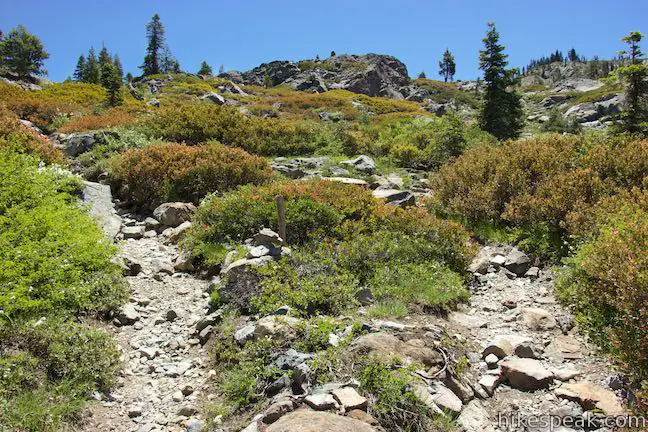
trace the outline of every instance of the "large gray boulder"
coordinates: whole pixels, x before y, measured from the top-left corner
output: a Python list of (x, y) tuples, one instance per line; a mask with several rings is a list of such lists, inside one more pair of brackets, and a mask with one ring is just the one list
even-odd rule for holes
[(242, 74), (242, 79), (245, 84), (251, 84), (259, 86), (266, 85), (266, 80), (272, 86), (278, 85), (301, 72), (297, 64), (290, 61), (274, 61), (269, 63), (265, 63), (249, 71)]
[(196, 207), (192, 203), (174, 202), (167, 203), (163, 203), (154, 210), (153, 217), (163, 225), (169, 227), (177, 227), (183, 223), (190, 220), (194, 212), (196, 211)]
[(398, 89), (409, 84), (409, 78), (406, 66), (396, 58), (391, 56), (374, 54), (368, 54), (363, 56), (345, 55), (336, 57), (335, 61), (343, 67), (336, 80), (336, 84), (329, 88), (339, 88), (372, 96), (381, 96), (401, 99), (405, 99)]
[(350, 166), (354, 168), (359, 171), (364, 172), (369, 174), (375, 171), (376, 165), (373, 159), (368, 156), (364, 155), (360, 155), (354, 159), (342, 161), (340, 164)]
[(61, 147), (66, 154), (71, 157), (76, 157), (91, 150), (98, 145), (104, 145), (108, 143), (108, 138), (119, 138), (119, 134), (112, 131), (99, 131), (101, 132), (79, 133), (75, 133), (68, 135), (60, 140)]
[(525, 358), (510, 358), (499, 363), (501, 370), (503, 376), (513, 388), (531, 391), (548, 387), (553, 381), (553, 373), (547, 369), (537, 360)]

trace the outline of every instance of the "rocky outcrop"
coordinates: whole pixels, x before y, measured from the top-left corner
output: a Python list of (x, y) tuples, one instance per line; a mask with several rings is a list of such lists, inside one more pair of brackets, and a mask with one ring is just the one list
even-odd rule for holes
[[(262, 86), (266, 85), (275, 86), (282, 84), (289, 84), (296, 90), (315, 92), (322, 92), (332, 89), (342, 89), (371, 96), (380, 96), (401, 99), (406, 98), (400, 90), (409, 84), (409, 78), (406, 66), (393, 56), (374, 54), (364, 55), (341, 55), (324, 60), (326, 67), (318, 67), (317, 61), (308, 64), (316, 63), (314, 67), (302, 70), (299, 63), (287, 61), (275, 61), (263, 64), (247, 72), (239, 72), (233, 71), (221, 74), (220, 77), (238, 83)], [(426, 97), (424, 93), (415, 88), (404, 89), (411, 101)]]
[(68, 156), (72, 157), (76, 157), (91, 150), (96, 146), (108, 144), (108, 138), (112, 137), (116, 139), (120, 137), (116, 132), (110, 131), (100, 131), (102, 132), (76, 133), (59, 137), (59, 145)]

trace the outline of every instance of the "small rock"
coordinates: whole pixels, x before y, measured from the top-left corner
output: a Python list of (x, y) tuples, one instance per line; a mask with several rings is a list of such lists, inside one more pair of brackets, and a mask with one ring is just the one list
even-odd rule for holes
[(182, 406), (178, 411), (178, 415), (189, 417), (197, 413), (198, 412), (196, 408), (191, 406)]
[(554, 369), (553, 372), (556, 379), (560, 381), (568, 381), (583, 374), (576, 366), (569, 364), (562, 367)]
[(137, 312), (132, 304), (128, 303), (123, 306), (118, 314), (116, 318), (121, 325), (132, 325), (141, 318), (138, 312)]
[(538, 279), (540, 271), (541, 270), (537, 267), (530, 267), (526, 272), (524, 275), (524, 276), (534, 280)]
[(491, 353), (501, 359), (505, 357), (513, 354), (515, 347), (524, 342), (531, 342), (531, 339), (523, 336), (515, 335), (496, 335), (488, 344), (482, 354), (483, 359)]
[(531, 260), (528, 256), (519, 250), (514, 247), (507, 255), (504, 265), (506, 269), (512, 272), (518, 276), (523, 276), (531, 266), (530, 264)]
[(307, 405), (316, 410), (319, 411), (327, 410), (335, 408), (337, 404), (335, 398), (331, 394), (325, 393), (320, 393), (318, 394), (312, 394), (308, 396), (304, 399)]
[(122, 228), (122, 233), (125, 239), (139, 239), (143, 238), (145, 231), (144, 227), (140, 226), (127, 226)]
[(253, 325), (247, 325), (237, 330), (234, 334), (234, 338), (237, 343), (242, 346), (249, 340), (253, 339), (256, 327)]
[(512, 358), (500, 362), (500, 368), (502, 372), (502, 376), (507, 379), (511, 387), (522, 390), (536, 390), (547, 387), (553, 382), (553, 374), (542, 365), (539, 361), (525, 358)]
[(178, 315), (176, 311), (172, 309), (171, 309), (167, 311), (165, 316), (167, 321), (172, 322), (178, 317)]
[(159, 351), (155, 348), (149, 347), (147, 348), (142, 348), (139, 350), (140, 354), (150, 360), (154, 359), (157, 355)]
[(355, 389), (351, 387), (342, 387), (344, 388), (337, 389), (332, 392), (333, 396), (338, 403), (344, 407), (347, 412), (354, 409), (366, 409), (368, 403), (367, 399), (357, 393)]
[(449, 389), (445, 386), (439, 383), (434, 383), (432, 388), (433, 398), (434, 402), (443, 410), (447, 411), (454, 414), (457, 414), (461, 412), (463, 404), (461, 400)]
[(180, 391), (175, 391), (172, 396), (172, 400), (176, 402), (180, 402), (180, 401), (184, 400), (184, 396), (182, 392)]
[(275, 403), (270, 406), (266, 411), (262, 419), (265, 424), (271, 424), (275, 422), (284, 415), (293, 411), (294, 409), (294, 405), (292, 401), (288, 400), (283, 400)]
[(554, 317), (547, 311), (543, 309), (537, 308), (525, 308), (522, 312), (522, 319), (527, 327), (532, 330), (541, 331), (549, 330), (556, 327), (557, 323)]
[(524, 341), (518, 345), (514, 349), (514, 354), (521, 358), (531, 358), (536, 359), (541, 357), (541, 354), (538, 348), (532, 342), (528, 341)]
[(142, 408), (138, 406), (132, 406), (127, 409), (127, 414), (129, 418), (133, 418), (140, 417), (142, 414)]
[(495, 390), (502, 380), (501, 375), (495, 375), (485, 374), (479, 381), (479, 385), (487, 392), (489, 396), (492, 396)]
[(558, 397), (576, 402), (586, 410), (600, 409), (604, 413), (609, 416), (618, 415), (623, 415), (626, 411), (617, 399), (613, 392), (593, 383), (584, 381), (573, 384), (567, 383), (556, 389), (555, 393)]
[(499, 358), (494, 354), (490, 354), (486, 356), (485, 361), (489, 369), (493, 369), (496, 368), (499, 361)]
[(357, 410), (352, 410), (347, 413), (347, 417), (358, 420), (373, 426), (377, 426), (378, 425), (378, 421), (373, 417), (367, 413), (365, 411), (356, 409)]

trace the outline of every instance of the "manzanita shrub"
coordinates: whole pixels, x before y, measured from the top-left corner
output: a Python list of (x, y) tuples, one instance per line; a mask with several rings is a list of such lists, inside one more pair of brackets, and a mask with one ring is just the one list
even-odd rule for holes
[(125, 197), (142, 208), (152, 209), (161, 203), (169, 201), (192, 201), (196, 203), (207, 194), (225, 191), (244, 184), (261, 184), (266, 182), (272, 177), (272, 172), (265, 158), (250, 155), (242, 149), (225, 147), (216, 143), (194, 146), (173, 143), (153, 145), (139, 149), (129, 150), (115, 160), (111, 168), (111, 173), (117, 189), (127, 190)]

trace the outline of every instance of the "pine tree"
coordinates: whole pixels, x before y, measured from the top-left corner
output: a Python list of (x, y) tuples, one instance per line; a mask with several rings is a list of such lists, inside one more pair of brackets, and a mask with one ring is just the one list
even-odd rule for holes
[(132, 73), (128, 72), (126, 75), (126, 80), (129, 84), (130, 83), (132, 82), (134, 77), (133, 77)]
[(112, 64), (113, 62), (112, 58), (108, 50), (105, 46), (103, 46), (99, 54), (98, 59), (99, 64), (101, 69), (102, 68), (108, 64)]
[(200, 69), (198, 72), (198, 75), (212, 75), (212, 69), (210, 65), (205, 61), (204, 60), (201, 64)]
[(418, 76), (419, 79), (426, 79), (426, 75), (424, 70), (420, 72)]
[(122, 103), (122, 96), (121, 92), (122, 80), (116, 67), (112, 63), (108, 63), (103, 67), (102, 80), (102, 84), (106, 89), (106, 99), (109, 105), (114, 107)]
[(443, 54), (443, 58), (439, 63), (439, 74), (443, 77), (445, 82), (452, 81), (456, 71), (456, 64), (453, 56), (447, 48)]
[(484, 72), (484, 82), (485, 86), (484, 101), (480, 117), (480, 124), (482, 129), (490, 133), (499, 139), (517, 138), (524, 124), (520, 95), (507, 89), (517, 83), (517, 70), (506, 69), (508, 56), (504, 52), (504, 46), (499, 44), (499, 36), (494, 23), (488, 23), (487, 35), (483, 40), (486, 49), (480, 51), (480, 67)]
[(574, 62), (579, 61), (579, 57), (575, 49), (576, 48), (571, 48), (568, 52), (568, 60), (572, 62)]
[(117, 70), (120, 79), (123, 79), (124, 74), (123, 71), (123, 67), (120, 60), (119, 56), (116, 53), (113, 58), (113, 64)]
[(151, 75), (161, 73), (161, 68), (162, 56), (165, 50), (165, 31), (158, 14), (155, 14), (150, 22), (146, 25), (147, 32), (148, 44), (144, 62), (140, 67), (143, 71), (143, 75)]
[(88, 53), (87, 61), (86, 65), (85, 82), (93, 84), (100, 84), (101, 78), (101, 70), (95, 51), (93, 47), (91, 47)]
[(619, 129), (622, 131), (632, 133), (640, 133), (648, 136), (648, 67), (643, 62), (643, 53), (640, 48), (639, 44), (643, 38), (643, 34), (636, 31), (621, 39), (627, 43), (630, 49), (626, 54), (629, 58), (631, 63), (626, 66), (620, 67), (615, 71), (621, 79), (626, 83), (625, 98), (625, 109), (621, 114), (621, 123)]
[(223, 64), (221, 64), (219, 68), (219, 75), (224, 73), (225, 72), (225, 68)]
[(85, 82), (85, 75), (87, 68), (86, 60), (84, 55), (80, 55), (73, 76), (74, 80), (78, 82)]
[(49, 54), (45, 50), (43, 44), (37, 36), (30, 34), (24, 26), (20, 25), (10, 31), (7, 36), (0, 41), (0, 63), (10, 71), (22, 78), (27, 78), (32, 75), (42, 75), (46, 73), (42, 66), (45, 59), (49, 58)]

